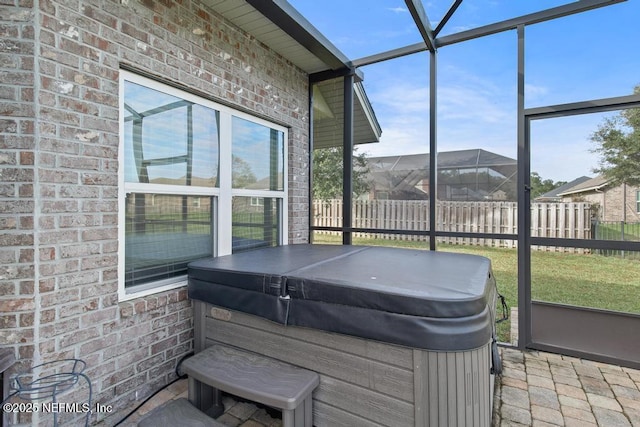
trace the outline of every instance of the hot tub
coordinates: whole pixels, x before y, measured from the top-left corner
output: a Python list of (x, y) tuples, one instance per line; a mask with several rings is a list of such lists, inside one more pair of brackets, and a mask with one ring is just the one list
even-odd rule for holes
[(195, 344), (197, 352), (216, 341), (253, 351), (316, 371), (321, 375), (321, 384), (314, 394), (314, 425), (432, 426), (453, 425), (491, 426), (493, 384), (492, 357), (495, 317), (496, 287), (489, 260), (479, 256), (381, 247), (316, 245), (291, 245), (264, 249), (193, 262), (189, 266), (189, 296), (195, 303)]

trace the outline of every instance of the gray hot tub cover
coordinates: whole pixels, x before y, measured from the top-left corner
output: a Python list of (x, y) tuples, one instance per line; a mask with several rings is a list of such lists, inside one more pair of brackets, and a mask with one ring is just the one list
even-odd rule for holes
[(483, 257), (461, 254), (381, 247), (318, 245), (290, 245), (257, 250), (192, 262), (189, 266), (189, 297), (219, 306), (260, 316), (282, 324), (307, 327), (423, 349), (449, 351), (474, 349), (487, 344), (494, 334), (496, 287), (489, 260)]

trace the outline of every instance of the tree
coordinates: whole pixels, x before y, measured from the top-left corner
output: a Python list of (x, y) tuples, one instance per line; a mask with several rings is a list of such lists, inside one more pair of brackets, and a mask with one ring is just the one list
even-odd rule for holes
[(531, 188), (531, 198), (534, 199), (565, 184), (565, 181), (561, 181), (555, 182), (550, 179), (544, 179), (536, 172), (532, 172), (530, 180)]
[[(313, 198), (325, 201), (342, 197), (343, 167), (343, 151), (342, 147), (333, 147), (329, 148), (317, 149), (313, 151)], [(356, 197), (369, 191), (370, 185), (367, 178), (369, 171), (365, 153), (359, 153), (355, 147), (353, 157), (353, 192), (352, 196)]]
[[(622, 110), (618, 115), (605, 120), (591, 136), (591, 141), (598, 145), (591, 151), (600, 155), (599, 168), (595, 168), (593, 172), (603, 174), (614, 186), (624, 183), (634, 186), (640, 186), (640, 108)], [(634, 94), (640, 94), (640, 84), (634, 88)]]
[(247, 161), (236, 155), (232, 155), (232, 180), (234, 188), (245, 188), (251, 184), (256, 183), (257, 179), (255, 175), (252, 170), (251, 165)]

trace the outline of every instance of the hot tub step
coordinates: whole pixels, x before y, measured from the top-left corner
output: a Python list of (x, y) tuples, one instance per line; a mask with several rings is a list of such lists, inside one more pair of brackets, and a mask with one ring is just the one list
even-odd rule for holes
[(187, 399), (181, 398), (169, 402), (155, 409), (148, 414), (138, 423), (138, 427), (174, 426), (189, 427), (226, 427), (222, 424), (217, 422), (196, 408)]
[(198, 382), (243, 398), (282, 410), (284, 427), (312, 426), (312, 392), (319, 383), (319, 377), (317, 373), (257, 354), (222, 345), (216, 344), (184, 361), (181, 366), (182, 372), (189, 376), (189, 399), (194, 402), (201, 402), (203, 396), (192, 396), (192, 394), (199, 394), (201, 389)]

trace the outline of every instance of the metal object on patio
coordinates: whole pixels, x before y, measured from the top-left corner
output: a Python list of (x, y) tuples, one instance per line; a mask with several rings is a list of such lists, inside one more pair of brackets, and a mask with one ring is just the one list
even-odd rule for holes
[(87, 363), (79, 359), (64, 359), (57, 361), (48, 362), (32, 367), (30, 371), (18, 373), (11, 381), (11, 395), (27, 401), (43, 401), (51, 399), (52, 410), (47, 412), (53, 412), (54, 427), (58, 427), (58, 413), (67, 411), (60, 411), (57, 405), (64, 404), (58, 401), (61, 394), (70, 390), (80, 383), (80, 379), (84, 379), (88, 387), (88, 396), (86, 401), (68, 403), (73, 406), (74, 412), (85, 412), (85, 426), (88, 426), (91, 413), (92, 391), (91, 381), (87, 375), (83, 373)]

